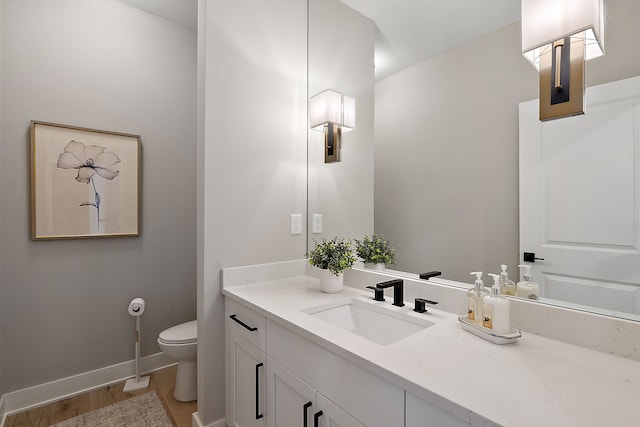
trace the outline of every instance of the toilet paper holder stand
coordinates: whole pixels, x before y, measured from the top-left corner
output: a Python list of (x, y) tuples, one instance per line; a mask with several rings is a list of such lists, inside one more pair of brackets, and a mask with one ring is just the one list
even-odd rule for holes
[(140, 377), (140, 317), (143, 313), (145, 308), (145, 301), (141, 298), (135, 298), (129, 305), (128, 311), (130, 315), (134, 316), (136, 320), (136, 328), (134, 336), (135, 344), (135, 377), (127, 380), (124, 386), (123, 392), (126, 393), (147, 388), (149, 384), (150, 376)]

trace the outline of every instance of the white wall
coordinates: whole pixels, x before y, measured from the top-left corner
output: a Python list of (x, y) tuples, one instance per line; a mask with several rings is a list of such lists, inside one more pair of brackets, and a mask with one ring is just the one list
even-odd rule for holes
[(373, 232), (373, 147), (374, 43), (375, 25), (372, 21), (337, 0), (309, 0), (309, 96), (327, 89), (333, 89), (356, 99), (356, 129), (343, 134), (342, 161), (338, 163), (324, 164), (323, 132), (309, 130), (309, 153), (308, 166), (309, 230), (313, 213), (323, 214), (323, 234), (310, 234), (309, 246), (313, 248), (313, 241), (336, 236), (347, 238), (360, 238)]
[[(521, 54), (519, 22), (382, 80), (376, 83), (375, 230), (391, 240), (398, 253), (397, 269), (418, 273), (429, 270), (441, 270), (445, 278), (470, 282), (469, 271), (499, 272), (499, 264), (506, 263), (511, 266), (511, 277), (518, 277), (513, 268), (518, 263), (518, 103), (538, 97), (538, 75)], [(587, 87), (640, 74), (640, 61), (635, 44), (640, 38), (640, 4), (635, 0), (606, 0), (606, 56), (586, 63)]]
[[(2, 355), (4, 374), (0, 394), (133, 359), (132, 333), (135, 323), (125, 310), (131, 298), (139, 296), (147, 299), (147, 310), (142, 319), (142, 356), (160, 352), (155, 338), (162, 329), (196, 317), (196, 201), (195, 197), (196, 103), (196, 32), (113, 0), (19, 0), (2, 0), (2, 154), (0, 158), (0, 246), (3, 330)], [(29, 123), (32, 119), (142, 135), (142, 237), (136, 238), (54, 241), (30, 241), (29, 216)]]
[(305, 252), (306, 234), (290, 236), (290, 213), (306, 214), (306, 72), (306, 22), (307, 12), (305, 0), (273, 0), (267, 3), (259, 0), (244, 0), (208, 2), (200, 0), (200, 7), (199, 52), (203, 56), (199, 61), (199, 92), (205, 96), (200, 99), (198, 155), (198, 325), (200, 330), (198, 354), (199, 386), (198, 416), (205, 426), (224, 417), (224, 303), (220, 291), (220, 268), (302, 258)]

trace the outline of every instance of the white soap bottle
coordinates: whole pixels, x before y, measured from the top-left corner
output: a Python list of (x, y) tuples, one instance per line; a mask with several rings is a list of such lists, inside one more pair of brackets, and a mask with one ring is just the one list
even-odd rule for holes
[(517, 283), (517, 287), (516, 296), (529, 299), (536, 300), (539, 298), (540, 290), (539, 285), (533, 281), (531, 270), (532, 265), (519, 265), (517, 266), (523, 269), (523, 279)]
[(501, 289), (502, 294), (510, 296), (516, 296), (516, 285), (513, 281), (508, 278), (507, 265), (503, 264), (502, 263), (501, 268), (500, 280), (502, 291)]
[(483, 298), (483, 326), (496, 334), (501, 335), (508, 334), (510, 331), (510, 301), (500, 294), (500, 276), (496, 274), (490, 274), (494, 280), (494, 284), (491, 290), (491, 294)]
[(474, 283), (474, 287), (468, 291), (467, 301), (468, 303), (468, 318), (471, 323), (481, 326), (483, 317), (483, 298), (489, 293), (485, 290), (482, 278), (482, 272), (472, 272), (471, 275), (476, 275), (476, 279)]

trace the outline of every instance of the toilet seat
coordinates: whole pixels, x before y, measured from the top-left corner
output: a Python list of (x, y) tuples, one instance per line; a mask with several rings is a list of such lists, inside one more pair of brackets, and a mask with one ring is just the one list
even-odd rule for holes
[(168, 344), (188, 344), (197, 342), (197, 321), (195, 320), (174, 326), (163, 331), (159, 335), (159, 341)]

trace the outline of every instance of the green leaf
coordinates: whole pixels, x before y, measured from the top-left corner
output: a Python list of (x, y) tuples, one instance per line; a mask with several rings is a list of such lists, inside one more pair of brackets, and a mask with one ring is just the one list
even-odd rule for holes
[(308, 254), (309, 262), (312, 265), (324, 269), (330, 270), (333, 274), (338, 275), (346, 269), (351, 267), (356, 260), (355, 256), (351, 247), (350, 241), (335, 237), (331, 239), (324, 239), (319, 243), (314, 240), (315, 246)]

